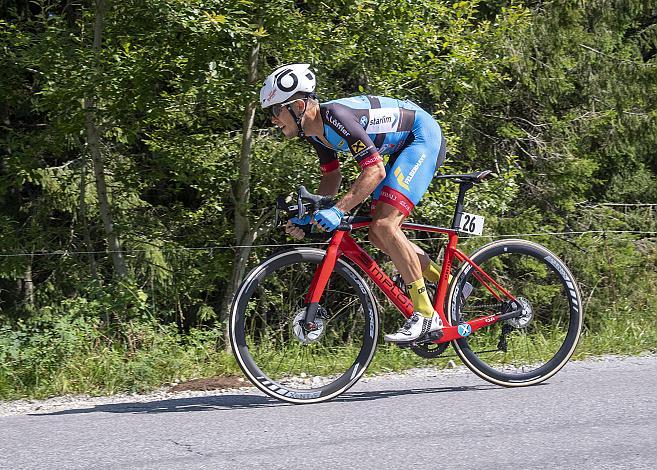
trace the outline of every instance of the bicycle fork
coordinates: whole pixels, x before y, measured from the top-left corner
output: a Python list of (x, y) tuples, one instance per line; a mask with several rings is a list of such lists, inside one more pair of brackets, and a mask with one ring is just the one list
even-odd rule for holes
[(315, 322), (316, 316), (319, 309), (319, 302), (335, 266), (338, 255), (339, 247), (346, 231), (338, 230), (331, 239), (324, 258), (318, 267), (315, 272), (308, 292), (305, 299), (306, 309), (306, 313), (303, 326), (306, 331), (312, 331), (316, 330), (318, 326)]

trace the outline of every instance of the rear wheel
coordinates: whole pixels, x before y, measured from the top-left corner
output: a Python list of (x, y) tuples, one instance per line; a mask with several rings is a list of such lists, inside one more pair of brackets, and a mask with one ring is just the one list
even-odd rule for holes
[(580, 336), (583, 314), (579, 290), (573, 276), (563, 262), (548, 250), (540, 245), (522, 240), (503, 240), (486, 245), (470, 258), (504, 288), (517, 298), (517, 306), (506, 299), (499, 301), (478, 278), (476, 270), (469, 264), (464, 264), (456, 275), (449, 296), (449, 319), (452, 324), (459, 324), (477, 318), (521, 308), (523, 314), (518, 318), (504, 320), (477, 330), (470, 335), (454, 342), (454, 346), (458, 355), (469, 368), (483, 379), (503, 386), (522, 386), (534, 384), (544, 381), (561, 369), (572, 356)]
[(283, 252), (270, 257), (248, 275), (238, 291), (231, 311), (230, 322), (231, 343), (238, 362), (246, 376), (261, 390), (271, 396), (292, 403), (308, 403), (328, 400), (342, 393), (358, 381), (371, 361), (375, 350), (378, 334), (378, 317), (375, 302), (365, 281), (349, 264), (339, 259), (324, 291), (315, 323), (319, 327), (314, 331), (306, 331), (302, 326), (305, 313), (304, 299), (316, 270), (325, 255), (325, 251), (309, 248), (301, 248)]

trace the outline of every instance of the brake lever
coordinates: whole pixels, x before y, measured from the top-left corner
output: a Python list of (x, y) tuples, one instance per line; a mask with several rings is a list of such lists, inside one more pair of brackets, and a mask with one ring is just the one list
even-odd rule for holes
[(301, 188), (305, 189), (302, 185), (297, 193), (297, 217), (300, 221), (303, 218), (304, 214), (304, 207), (301, 192)]

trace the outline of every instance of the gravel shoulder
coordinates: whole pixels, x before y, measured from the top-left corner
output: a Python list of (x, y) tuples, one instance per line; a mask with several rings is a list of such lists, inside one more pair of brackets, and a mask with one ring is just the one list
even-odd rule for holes
[[(86, 408), (102, 405), (132, 404), (174, 399), (226, 395), (262, 395), (255, 387), (243, 386), (244, 387), (222, 388), (199, 391), (176, 391), (176, 387), (163, 387), (150, 393), (142, 394), (135, 393), (106, 396), (69, 395), (39, 400), (24, 399), (11, 401), (0, 401), (0, 417), (4, 416), (23, 415), (34, 413), (47, 413), (59, 411)], [(472, 374), (465, 366), (458, 366), (451, 369), (439, 369), (435, 367), (417, 368), (407, 370), (402, 372), (388, 373), (364, 377), (356, 384), (352, 390), (357, 391), (361, 384), (375, 384), (379, 382), (387, 382), (410, 377), (445, 378), (450, 376)], [(602, 371), (608, 368), (625, 367), (636, 367), (645, 364), (655, 364), (657, 360), (657, 354), (651, 353), (628, 357), (608, 355), (589, 359), (582, 361), (571, 361), (565, 368), (596, 368)]]

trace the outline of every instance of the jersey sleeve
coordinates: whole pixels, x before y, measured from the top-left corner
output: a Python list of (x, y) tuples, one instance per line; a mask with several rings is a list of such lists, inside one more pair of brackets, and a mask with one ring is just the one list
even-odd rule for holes
[(346, 106), (336, 103), (324, 107), (323, 114), (324, 123), (330, 127), (339, 135), (344, 138), (348, 145), (351, 153), (362, 168), (381, 162), (382, 158), (379, 153), (376, 147), (365, 130), (356, 119), (351, 109)]
[(323, 174), (329, 173), (339, 168), (339, 161), (337, 156), (337, 152), (333, 150), (326, 147), (319, 142), (312, 138), (305, 139), (310, 142), (313, 147), (317, 152), (319, 159), (320, 169)]

